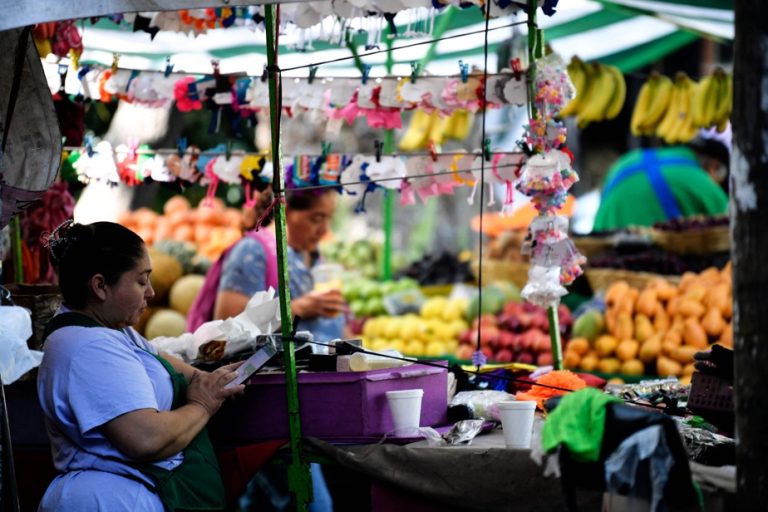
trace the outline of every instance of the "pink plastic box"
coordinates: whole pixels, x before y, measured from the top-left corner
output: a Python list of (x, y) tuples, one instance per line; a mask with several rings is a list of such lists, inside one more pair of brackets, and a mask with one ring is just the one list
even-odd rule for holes
[[(392, 421), (385, 393), (391, 390), (424, 389), (420, 426), (443, 426), (447, 421), (447, 370), (418, 364), (405, 367), (358, 372), (334, 372), (300, 373), (298, 376), (302, 434), (334, 441), (372, 441), (393, 430)], [(268, 439), (288, 438), (287, 402), (283, 374), (258, 374), (249, 379), (244, 396), (226, 402), (210, 424), (211, 435), (218, 443), (243, 444)]]

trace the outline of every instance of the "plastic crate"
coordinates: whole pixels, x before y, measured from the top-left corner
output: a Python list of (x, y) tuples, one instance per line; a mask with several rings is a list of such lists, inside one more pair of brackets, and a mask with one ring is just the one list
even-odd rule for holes
[(708, 413), (733, 414), (734, 410), (733, 391), (733, 382), (714, 375), (697, 372), (692, 375), (691, 388), (688, 400), (688, 407), (692, 412), (704, 414)]

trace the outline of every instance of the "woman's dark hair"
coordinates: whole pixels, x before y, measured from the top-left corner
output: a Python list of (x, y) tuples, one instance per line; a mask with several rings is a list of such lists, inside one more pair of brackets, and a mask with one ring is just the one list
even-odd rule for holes
[[(289, 189), (285, 191), (286, 204), (287, 210), (305, 211), (311, 209), (317, 202), (320, 198), (329, 193), (338, 193), (333, 189), (330, 188), (326, 189), (315, 189), (311, 190)], [(257, 220), (258, 220), (271, 205), (274, 200), (274, 194), (270, 187), (261, 192), (254, 207)], [(274, 209), (270, 209), (269, 212), (262, 222), (262, 226), (268, 226), (274, 219)]]
[(103, 275), (107, 284), (114, 285), (124, 273), (135, 268), (145, 252), (145, 244), (137, 234), (127, 228), (113, 222), (97, 222), (90, 224), (74, 224), (70, 222), (59, 227), (48, 240), (48, 248), (59, 275), (59, 282), (65, 305), (75, 308), (85, 308), (89, 292), (88, 283), (92, 276), (99, 274)]

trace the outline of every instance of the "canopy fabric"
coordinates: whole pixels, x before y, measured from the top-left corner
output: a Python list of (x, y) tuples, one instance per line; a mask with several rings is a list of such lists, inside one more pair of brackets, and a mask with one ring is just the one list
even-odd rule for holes
[[(629, 72), (655, 61), (700, 37), (729, 40), (733, 38), (733, 2), (724, 0), (569, 0), (561, 2), (554, 17), (538, 16), (547, 42), (566, 59), (578, 54), (584, 60), (598, 60), (618, 66), (623, 72)], [(85, 50), (81, 62), (111, 65), (114, 53), (121, 53), (120, 65), (125, 68), (164, 70), (167, 56), (171, 56), (175, 71), (203, 74), (211, 72), (211, 59), (219, 59), (222, 73), (243, 73), (260, 76), (265, 62), (265, 36), (262, 31), (241, 27), (214, 30), (196, 37), (161, 30), (152, 41), (147, 33), (131, 31), (130, 26), (103, 19), (93, 26), (84, 21), (82, 33)], [(485, 25), (480, 8), (459, 9), (449, 6), (438, 17), (435, 26), (439, 25), (442, 17), (449, 16), (443, 37), (451, 38), (438, 42), (426, 71), (441, 75), (458, 73), (458, 59), (480, 68), (484, 65)], [(280, 66), (284, 69), (351, 56), (349, 49), (321, 41), (312, 42), (312, 52), (298, 51), (295, 46), (314, 32), (288, 29), (281, 37)], [(497, 70), (497, 50), (504, 45), (514, 45), (513, 33), (519, 35), (520, 47), (524, 49), (526, 13), (490, 20), (488, 36), (488, 65), (491, 71)], [(428, 38), (398, 38), (394, 40), (393, 62), (395, 75), (409, 75), (412, 63), (421, 59), (430, 51), (430, 45), (410, 46), (414, 43), (429, 42)], [(383, 76), (386, 54), (365, 55), (366, 34), (357, 34), (354, 44), (364, 63), (373, 65), (371, 76)], [(360, 74), (350, 59), (322, 65), (317, 76), (354, 76)], [(401, 35), (408, 25), (407, 13), (400, 13), (395, 19)], [(334, 21), (328, 18), (314, 33), (331, 31)], [(302, 68), (287, 74), (306, 77), (308, 69)]]

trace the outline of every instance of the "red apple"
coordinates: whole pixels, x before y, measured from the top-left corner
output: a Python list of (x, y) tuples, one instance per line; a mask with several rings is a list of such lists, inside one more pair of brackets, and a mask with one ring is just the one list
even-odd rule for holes
[(471, 345), (463, 344), (458, 347), (456, 354), (457, 359), (462, 360), (471, 360), (474, 349)]
[(553, 355), (549, 352), (543, 352), (538, 355), (536, 362), (537, 366), (548, 366), (553, 364)]
[(487, 347), (483, 347), (481, 350), (481, 351), (485, 356), (488, 360), (491, 360), (493, 356), (493, 352), (491, 348)]
[(516, 361), (522, 364), (533, 364), (535, 360), (534, 355), (527, 351), (522, 351), (516, 356)]
[(523, 307), (521, 303), (517, 302), (509, 302), (503, 307), (502, 314), (505, 316), (515, 316), (522, 312), (523, 312)]
[(515, 335), (510, 332), (503, 330), (499, 332), (499, 346), (502, 348), (512, 349), (514, 341)]
[(511, 351), (507, 349), (501, 349), (496, 353), (495, 358), (495, 362), (505, 363), (513, 361), (513, 355)]
[(472, 344), (475, 340), (476, 336), (476, 331), (470, 330), (468, 329), (461, 334), (459, 338), (459, 342), (462, 344)]

